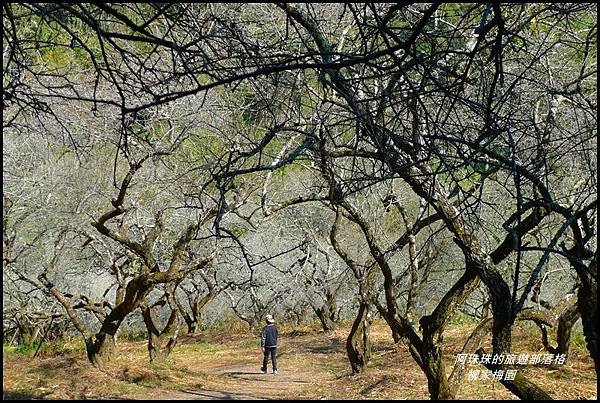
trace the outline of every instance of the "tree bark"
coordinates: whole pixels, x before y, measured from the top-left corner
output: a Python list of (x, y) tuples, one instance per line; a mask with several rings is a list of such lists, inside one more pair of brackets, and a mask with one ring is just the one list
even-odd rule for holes
[(581, 315), (585, 339), (588, 350), (594, 362), (597, 378), (598, 376), (598, 353), (597, 349), (598, 337), (597, 327), (598, 325), (597, 286), (596, 275), (597, 277), (596, 260), (594, 259), (587, 269), (579, 268), (578, 272), (581, 284), (578, 290), (578, 309)]
[(444, 296), (431, 315), (425, 316), (420, 319), (420, 323), (423, 333), (420, 354), (424, 366), (423, 368), (428, 381), (429, 392), (432, 399), (437, 400), (453, 399), (457, 390), (451, 390), (446, 373), (445, 366), (443, 359), (443, 332), (448, 321), (456, 311), (479, 285), (480, 281), (475, 272), (469, 265), (463, 275)]
[(337, 327), (336, 323), (330, 318), (330, 313), (326, 306), (321, 306), (323, 307), (313, 308), (314, 311), (321, 323), (324, 332), (328, 333), (334, 331)]
[[(491, 334), (492, 324), (492, 318), (484, 318), (477, 326), (466, 341), (460, 354), (469, 354), (475, 352), (479, 347), (485, 336)], [(467, 368), (467, 362), (463, 363), (457, 362), (454, 367), (451, 374), (448, 379), (448, 387), (451, 399), (455, 399), (461, 383)]]
[(93, 336), (85, 339), (87, 357), (91, 363), (98, 367), (103, 367), (113, 358), (115, 347), (115, 339), (114, 334), (111, 334), (100, 332)]
[(369, 310), (369, 306), (367, 302), (361, 300), (358, 312), (346, 341), (346, 347), (348, 358), (350, 362), (353, 374), (357, 374), (363, 372), (366, 368), (371, 356), (371, 344), (369, 339), (369, 335), (371, 322), (371, 316)]
[[(516, 375), (514, 380), (507, 380), (503, 378), (500, 381), (504, 386), (517, 396), (524, 400), (554, 400), (547, 393), (528, 380), (521, 374), (517, 371)], [(493, 371), (499, 369), (507, 369), (507, 367), (501, 365), (483, 364), (489, 369)], [(486, 354), (484, 350), (480, 348), (477, 350), (477, 354), (481, 355)]]
[(139, 306), (153, 287), (147, 275), (143, 275), (135, 278), (127, 284), (125, 296), (123, 302), (117, 305), (106, 317), (99, 331), (96, 335), (86, 338), (86, 346), (88, 358), (94, 365), (101, 366), (111, 360), (115, 349), (115, 336), (117, 331), (125, 317)]
[(572, 302), (559, 317), (557, 331), (557, 341), (556, 354), (564, 354), (566, 359), (568, 358), (570, 347), (571, 332), (574, 325), (580, 316), (577, 304)]
[(148, 332), (148, 347), (150, 362), (158, 362), (166, 360), (175, 346), (177, 341), (177, 336), (175, 328), (178, 323), (177, 316), (179, 312), (172, 310), (166, 326), (163, 331), (159, 331), (154, 324), (154, 320), (151, 314), (151, 308), (146, 307), (142, 308), (144, 319)]
[[(179, 310), (174, 300), (175, 285), (171, 284), (167, 286), (167, 290), (161, 299), (151, 306), (144, 303), (140, 304), (142, 314), (148, 333), (148, 348), (150, 360), (152, 362), (162, 361), (166, 360), (176, 345), (179, 327)], [(157, 327), (154, 312), (155, 309), (163, 306), (166, 305), (170, 308), (170, 315), (162, 331)]]
[(178, 303), (178, 305), (183, 318), (186, 323), (189, 334), (194, 334), (198, 332), (202, 323), (203, 314), (205, 309), (210, 302), (215, 299), (217, 293), (209, 293), (200, 298), (199, 297), (190, 302), (191, 310), (191, 315), (186, 313)]

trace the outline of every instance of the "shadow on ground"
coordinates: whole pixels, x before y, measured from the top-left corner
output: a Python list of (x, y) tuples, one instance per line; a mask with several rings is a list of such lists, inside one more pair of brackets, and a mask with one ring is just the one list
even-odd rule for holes
[(49, 394), (50, 393), (38, 394), (27, 393), (17, 392), (3, 392), (3, 400), (40, 400), (44, 399), (45, 396)]
[(306, 348), (306, 351), (313, 353), (324, 354), (329, 354), (333, 353), (344, 352), (345, 351), (345, 347), (341, 345), (327, 345), (323, 346), (317, 346)]
[(223, 391), (204, 390), (200, 391), (190, 390), (184, 390), (183, 393), (191, 395), (196, 396), (201, 399), (224, 400), (246, 400), (250, 399), (255, 400), (266, 400), (263, 398), (240, 393)]
[(224, 375), (232, 376), (243, 375), (265, 375), (264, 373), (260, 372), (242, 371), (229, 371), (227, 372), (223, 372)]

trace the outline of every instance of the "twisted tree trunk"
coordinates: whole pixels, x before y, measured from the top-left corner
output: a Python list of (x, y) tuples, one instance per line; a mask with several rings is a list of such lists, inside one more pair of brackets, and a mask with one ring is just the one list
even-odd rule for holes
[(370, 327), (372, 320), (369, 310), (369, 304), (365, 301), (361, 301), (357, 315), (354, 321), (350, 332), (347, 338), (346, 345), (347, 354), (354, 374), (360, 373), (364, 371), (371, 357), (371, 344), (369, 337)]
[(124, 300), (114, 308), (106, 317), (98, 333), (92, 336), (88, 336), (85, 340), (88, 359), (95, 365), (102, 366), (113, 358), (115, 347), (115, 336), (122, 322), (128, 314), (135, 310), (143, 302), (153, 286), (147, 275), (143, 275), (135, 278), (128, 283), (126, 288)]
[(155, 319), (152, 311), (152, 307), (143, 304), (140, 306), (148, 334), (148, 348), (150, 360), (152, 362), (162, 361), (166, 360), (172, 351), (176, 344), (178, 334), (177, 330), (179, 322), (178, 319), (178, 312), (176, 309), (172, 309), (167, 323), (161, 332), (155, 325)]
[(334, 331), (337, 327), (336, 323), (331, 319), (329, 310), (324, 306), (320, 307), (314, 308), (313, 309), (316, 315), (320, 321), (324, 332), (328, 333)]
[(209, 293), (200, 298), (197, 298), (190, 303), (191, 310), (191, 314), (189, 314), (179, 306), (180, 312), (186, 324), (187, 328), (189, 334), (194, 334), (199, 332), (202, 321), (204, 311), (206, 307), (209, 303), (215, 299), (216, 295), (217, 294)]

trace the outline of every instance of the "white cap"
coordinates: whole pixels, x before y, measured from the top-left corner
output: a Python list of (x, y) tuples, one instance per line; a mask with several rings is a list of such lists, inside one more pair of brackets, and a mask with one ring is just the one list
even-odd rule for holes
[(265, 318), (267, 322), (272, 323), (274, 322), (273, 316), (269, 314), (268, 316), (267, 314)]

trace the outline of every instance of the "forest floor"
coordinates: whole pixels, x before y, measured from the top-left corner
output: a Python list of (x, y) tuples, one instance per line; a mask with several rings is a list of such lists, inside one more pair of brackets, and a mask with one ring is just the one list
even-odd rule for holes
[[(265, 373), (260, 372), (262, 356), (257, 335), (248, 331), (216, 330), (181, 337), (168, 361), (150, 365), (145, 341), (118, 341), (118, 358), (101, 371), (87, 362), (81, 341), (74, 339), (70, 345), (63, 343), (59, 350), (46, 349), (35, 359), (31, 353), (19, 353), (10, 348), (3, 348), (3, 399), (176, 399), (180, 400), (219, 399), (429, 399), (426, 378), (404, 346), (395, 346), (385, 323), (376, 322), (372, 328), (373, 354), (367, 372), (352, 377), (345, 352), (345, 339), (349, 329), (349, 323), (329, 335), (309, 327), (293, 330), (280, 326), (281, 344), (278, 353), (279, 374)], [(547, 391), (555, 399), (597, 399), (597, 383), (593, 362), (586, 349), (580, 334), (574, 333), (569, 361), (555, 369), (543, 365), (520, 370), (524, 375)], [(465, 377), (458, 394), (458, 399), (517, 399), (496, 380), (469, 380)], [(451, 325), (444, 339), (447, 370), (451, 370), (462, 343), (475, 324)], [(514, 353), (543, 353), (539, 331), (530, 326), (522, 325), (514, 330)], [(488, 341), (483, 346), (488, 351), (492, 350)], [(476, 364), (468, 368), (484, 369)]]

